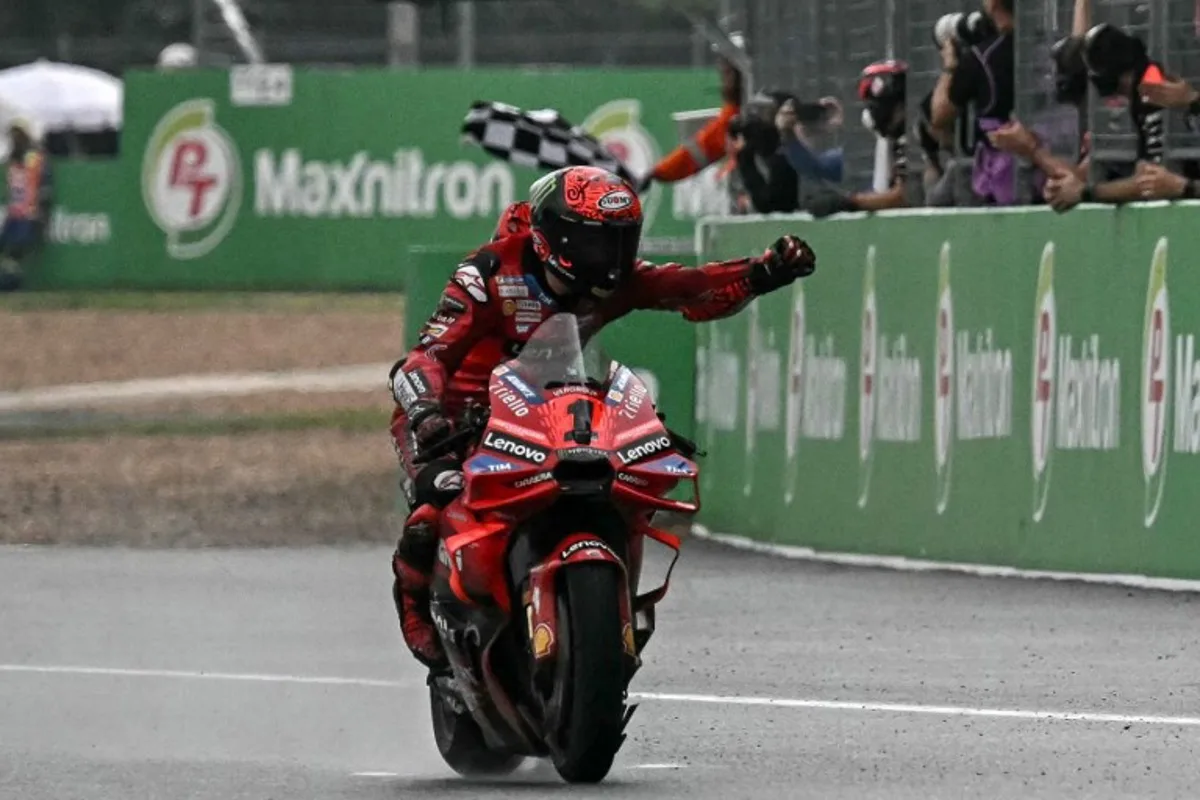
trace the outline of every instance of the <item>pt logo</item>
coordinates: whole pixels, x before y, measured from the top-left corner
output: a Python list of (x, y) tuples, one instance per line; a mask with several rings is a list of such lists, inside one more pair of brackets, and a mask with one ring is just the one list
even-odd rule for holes
[[(654, 138), (644, 126), (641, 119), (642, 109), (641, 102), (636, 99), (617, 99), (604, 104), (592, 111), (579, 127), (594, 137), (634, 175), (645, 174), (652, 170), (660, 157), (658, 145)], [(644, 231), (651, 229), (662, 199), (663, 188), (655, 182), (643, 193)]]
[(859, 444), (860, 471), (859, 490), (857, 502), (859, 508), (865, 508), (868, 502), (874, 451), (878, 354), (878, 319), (875, 284), (876, 247), (872, 244), (867, 251), (864, 279), (860, 353)]
[(1055, 247), (1051, 241), (1044, 248), (1039, 270), (1035, 308), (1031, 430), (1033, 477), (1034, 481), (1033, 520), (1038, 523), (1044, 515), (1049, 494), (1054, 429), (1055, 359), (1057, 324), (1053, 279)]
[(151, 218), (166, 236), (166, 251), (172, 258), (184, 260), (201, 257), (212, 251), (227, 235), (235, 222), (242, 200), (243, 184), (240, 160), (233, 139), (215, 123), (214, 102), (198, 98), (179, 104), (164, 115), (152, 133), (143, 159), (142, 180), (143, 200)]
[(954, 336), (953, 303), (950, 278), (951, 262), (951, 247), (948, 241), (942, 245), (939, 263), (939, 282), (936, 327), (936, 345), (934, 377), (935, 416), (934, 427), (936, 482), (936, 510), (939, 515), (945, 513), (950, 497), (954, 430)]
[(1165, 484), (1167, 456), (1166, 423), (1169, 412), (1170, 388), (1170, 333), (1167, 273), (1168, 243), (1165, 237), (1158, 241), (1152, 259), (1148, 284), (1144, 321), (1141, 386), (1142, 420), (1141, 428), (1142, 460), (1145, 487), (1144, 504), (1144, 525), (1149, 528), (1154, 524), (1162, 502)]

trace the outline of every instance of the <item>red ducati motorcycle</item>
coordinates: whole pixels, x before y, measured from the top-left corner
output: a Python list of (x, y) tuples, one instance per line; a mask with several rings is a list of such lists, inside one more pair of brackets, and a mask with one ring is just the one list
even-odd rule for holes
[[(654, 511), (693, 513), (699, 509), (695, 446), (664, 427), (646, 387), (631, 370), (581, 347), (578, 319), (561, 313), (541, 325), (516, 359), (496, 367), (490, 379), (490, 412), (468, 412), (454, 448), (470, 439), (462, 495), (442, 513), (441, 534), (430, 608), (451, 665), (450, 674), (431, 678), (430, 694), (435, 742), (448, 765), (463, 776), (495, 776), (513, 771), (525, 757), (547, 757), (567, 782), (599, 782), (606, 776), (625, 737), (624, 731), (636, 706), (627, 706), (627, 687), (640, 666), (642, 652), (654, 630), (654, 605), (664, 597), (680, 546), (680, 538), (652, 526)], [(649, 538), (669, 547), (672, 557), (661, 586), (639, 594), (645, 540)], [(689, 500), (668, 498), (681, 484), (691, 484)]]

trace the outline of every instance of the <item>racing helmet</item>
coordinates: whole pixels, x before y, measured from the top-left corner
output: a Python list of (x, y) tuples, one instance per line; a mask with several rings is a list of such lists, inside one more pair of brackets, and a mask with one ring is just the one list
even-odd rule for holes
[(883, 137), (895, 137), (901, 135), (904, 129), (904, 119), (897, 121), (896, 109), (905, 107), (907, 66), (904, 61), (888, 60), (873, 63), (863, 70), (858, 81), (858, 98), (864, 103), (863, 120), (864, 127)]
[(566, 285), (572, 293), (607, 297), (632, 273), (636, 262), (643, 219), (640, 201), (633, 187), (616, 175), (596, 167), (574, 166), (557, 170), (541, 178), (530, 187), (530, 199), (534, 249), (549, 273)]

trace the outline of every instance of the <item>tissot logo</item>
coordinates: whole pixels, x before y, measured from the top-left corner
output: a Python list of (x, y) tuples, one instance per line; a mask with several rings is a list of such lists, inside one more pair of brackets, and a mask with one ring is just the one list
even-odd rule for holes
[(482, 446), (486, 449), (505, 454), (521, 460), (536, 464), (543, 464), (547, 458), (547, 451), (537, 446), (519, 439), (490, 431), (485, 435)]
[(618, 452), (618, 457), (625, 466), (638, 461), (671, 448), (671, 441), (668, 436), (661, 434), (641, 440)]

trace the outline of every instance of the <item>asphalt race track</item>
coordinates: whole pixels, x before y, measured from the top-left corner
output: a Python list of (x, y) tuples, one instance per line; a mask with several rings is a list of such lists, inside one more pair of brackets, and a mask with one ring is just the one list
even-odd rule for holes
[(1200, 598), (1093, 586), (839, 568), (791, 562), (690, 541), (635, 690), (669, 697), (644, 700), (611, 778), (602, 786), (567, 789), (541, 764), (505, 783), (473, 784), (454, 778), (442, 765), (433, 746), (421, 673), (402, 651), (390, 602), (387, 549), (160, 552), (0, 548), (0, 798), (7, 800), (244, 800), (599, 797), (691, 798), (906, 798), (1197, 797), (1200, 774)]

